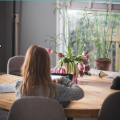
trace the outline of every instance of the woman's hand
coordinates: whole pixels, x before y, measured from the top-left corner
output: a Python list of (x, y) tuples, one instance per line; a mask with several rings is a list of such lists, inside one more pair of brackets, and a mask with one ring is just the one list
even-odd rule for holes
[(58, 79), (53, 79), (52, 81), (60, 84), (60, 78), (56, 78)]

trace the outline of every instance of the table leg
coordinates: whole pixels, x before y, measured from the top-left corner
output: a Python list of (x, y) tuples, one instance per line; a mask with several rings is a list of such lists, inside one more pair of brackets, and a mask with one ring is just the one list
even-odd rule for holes
[(67, 120), (73, 120), (73, 118), (67, 118)]

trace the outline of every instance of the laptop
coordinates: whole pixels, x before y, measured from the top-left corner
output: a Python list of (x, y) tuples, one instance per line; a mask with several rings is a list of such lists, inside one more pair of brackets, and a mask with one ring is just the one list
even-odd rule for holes
[(51, 73), (51, 79), (55, 79), (63, 77), (62, 76), (67, 78), (72, 81), (73, 77), (73, 74), (65, 74), (55, 73)]

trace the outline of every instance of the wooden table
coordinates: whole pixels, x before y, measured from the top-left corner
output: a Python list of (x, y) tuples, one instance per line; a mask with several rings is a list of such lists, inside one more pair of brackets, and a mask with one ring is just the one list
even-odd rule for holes
[[(110, 89), (110, 88), (113, 78), (106, 77), (102, 78), (97, 77), (93, 76), (84, 76), (83, 78), (79, 78), (78, 81), (79, 86), (84, 90), (84, 93), (85, 95), (83, 99), (77, 101), (73, 101), (69, 104), (67, 108), (64, 109), (65, 115), (68, 118), (96, 118), (98, 115), (98, 113), (104, 100), (108, 95), (117, 91), (118, 90), (114, 90)], [(0, 107), (9, 110), (10, 108), (12, 103), (16, 100), (15, 93), (0, 93)], [(6, 74), (0, 76), (0, 84), (12, 82), (16, 82), (18, 79), (22, 79), (22, 77)], [(120, 75), (120, 73), (114, 73), (113, 77)]]

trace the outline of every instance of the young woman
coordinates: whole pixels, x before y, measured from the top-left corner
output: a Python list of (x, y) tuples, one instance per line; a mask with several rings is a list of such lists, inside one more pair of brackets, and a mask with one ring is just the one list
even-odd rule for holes
[(27, 51), (25, 58), (25, 60), (21, 69), (23, 78), (23, 81), (18, 81), (16, 84), (16, 93), (15, 93), (17, 98), (20, 98), (28, 96), (41, 96), (48, 97), (52, 99), (56, 100), (62, 103), (63, 107), (66, 107), (69, 102), (67, 101), (78, 100), (82, 98), (83, 98), (84, 94), (83, 90), (77, 85), (73, 82), (69, 80), (66, 78), (62, 77), (59, 79), (51, 80), (51, 76), (50, 78), (51, 72), (50, 73), (51, 66), (51, 62), (50, 57), (48, 53), (43, 47), (36, 45), (32, 45)]

